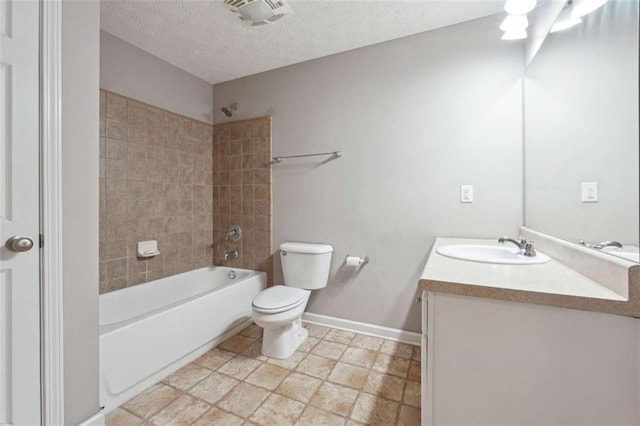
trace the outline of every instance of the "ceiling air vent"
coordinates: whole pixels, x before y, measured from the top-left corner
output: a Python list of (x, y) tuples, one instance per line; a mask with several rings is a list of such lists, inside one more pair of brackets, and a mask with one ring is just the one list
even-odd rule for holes
[(257, 26), (274, 23), (291, 14), (292, 10), (281, 0), (224, 0), (224, 4), (234, 13), (238, 15), (239, 19), (248, 26)]

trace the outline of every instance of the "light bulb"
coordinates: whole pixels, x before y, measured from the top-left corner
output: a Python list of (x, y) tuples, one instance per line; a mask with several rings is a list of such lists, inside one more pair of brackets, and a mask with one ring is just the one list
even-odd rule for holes
[(528, 26), (528, 20), (526, 16), (514, 15), (508, 15), (505, 19), (500, 26), (500, 29), (505, 32), (524, 31)]
[(527, 34), (526, 30), (517, 30), (513, 31), (508, 31), (504, 33), (501, 39), (504, 40), (520, 40), (525, 39), (527, 38)]
[(511, 15), (524, 15), (528, 13), (536, 7), (537, 1), (535, 0), (507, 0), (505, 4), (504, 8), (507, 13)]

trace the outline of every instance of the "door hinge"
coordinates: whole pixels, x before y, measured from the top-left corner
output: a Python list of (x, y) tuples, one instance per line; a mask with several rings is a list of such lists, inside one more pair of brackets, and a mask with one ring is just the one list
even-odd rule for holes
[(39, 234), (39, 248), (43, 248), (44, 244), (44, 236), (43, 234)]

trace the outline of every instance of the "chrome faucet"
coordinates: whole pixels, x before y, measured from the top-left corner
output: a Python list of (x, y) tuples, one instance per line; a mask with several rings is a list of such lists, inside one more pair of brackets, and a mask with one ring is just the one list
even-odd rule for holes
[(537, 253), (534, 247), (534, 242), (526, 239), (521, 236), (520, 241), (507, 237), (501, 237), (498, 239), (498, 243), (503, 244), (507, 242), (513, 243), (515, 245), (519, 248), (521, 254), (528, 257), (536, 257)]
[(616, 241), (606, 241), (598, 243), (588, 243), (580, 239), (579, 244), (580, 244), (587, 247), (599, 250), (601, 250), (606, 247), (610, 247), (623, 248), (622, 244)]
[(226, 261), (233, 260), (239, 258), (239, 252), (236, 250), (232, 250), (234, 251), (226, 251), (224, 254), (224, 260)]

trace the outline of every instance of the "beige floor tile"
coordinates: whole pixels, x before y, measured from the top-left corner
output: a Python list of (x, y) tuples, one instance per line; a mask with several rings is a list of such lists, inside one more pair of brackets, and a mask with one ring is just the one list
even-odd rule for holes
[(348, 416), (355, 401), (358, 395), (358, 392), (352, 389), (339, 385), (324, 382), (311, 401), (310, 404), (318, 408), (343, 416)]
[(352, 419), (348, 419), (346, 425), (344, 426), (360, 426), (364, 424), (360, 422), (358, 422)]
[(330, 328), (325, 327), (316, 325), (314, 324), (304, 324), (304, 327), (308, 330), (309, 334), (309, 336), (321, 339), (329, 332)]
[(243, 351), (256, 341), (254, 339), (240, 335), (235, 335), (218, 346), (222, 349), (237, 353), (241, 353)]
[(341, 417), (331, 413), (312, 406), (307, 406), (296, 424), (298, 426), (309, 426), (322, 425), (341, 426), (345, 424), (345, 419)]
[(275, 390), (291, 371), (271, 364), (264, 363), (249, 375), (245, 380), (248, 384), (249, 383), (271, 390)]
[(210, 351), (206, 353), (194, 361), (195, 364), (214, 370), (218, 369), (221, 366), (227, 362), (231, 359), (237, 354), (224, 350), (217, 348), (215, 348)]
[(357, 334), (351, 343), (351, 346), (355, 346), (360, 348), (369, 350), (378, 351), (383, 343), (383, 339), (371, 336), (361, 335), (362, 334)]
[(412, 359), (417, 361), (421, 361), (421, 347), (419, 346), (414, 346), (412, 350)]
[(336, 361), (322, 357), (311, 354), (309, 354), (300, 362), (296, 368), (296, 370), (304, 373), (321, 379), (325, 379), (330, 373), (334, 367), (336, 363)]
[(218, 372), (224, 373), (237, 379), (243, 380), (261, 364), (261, 362), (241, 355), (238, 355), (219, 368)]
[(411, 381), (408, 381), (406, 385), (403, 400), (404, 403), (415, 407), (421, 407), (421, 398), (420, 383)]
[(345, 362), (367, 368), (371, 368), (374, 364), (377, 352), (372, 351), (356, 347), (348, 347), (343, 354), (340, 361)]
[(303, 343), (299, 346), (297, 350), (301, 352), (305, 352), (306, 353), (311, 351), (320, 340), (320, 339), (312, 337), (313, 336), (308, 336)]
[(134, 414), (144, 419), (148, 419), (181, 395), (179, 391), (161, 383), (158, 383), (125, 403), (123, 407)]
[(293, 372), (282, 382), (275, 392), (302, 402), (308, 403), (313, 395), (315, 394), (322, 382), (321, 380), (305, 375), (299, 373)]
[(265, 361), (269, 359), (269, 358), (261, 354), (262, 345), (262, 341), (256, 341), (243, 351), (242, 354), (247, 357), (261, 361)]
[(237, 386), (218, 403), (217, 406), (224, 410), (245, 418), (249, 417), (259, 406), (269, 396), (270, 392), (264, 389), (246, 383), (242, 383)]
[(410, 363), (410, 366), (408, 372), (407, 378), (410, 380), (420, 382), (421, 380), (421, 362), (412, 360)]
[(229, 392), (237, 385), (241, 382), (230, 377), (215, 372), (190, 389), (189, 393), (192, 395), (204, 400), (209, 403), (214, 404), (217, 402)]
[(369, 373), (367, 369), (360, 367), (340, 362), (338, 362), (326, 380), (360, 390), (365, 382)]
[(277, 394), (271, 394), (257, 410), (251, 415), (250, 420), (260, 425), (271, 426), (275, 425), (282, 426), (293, 425), (298, 418), (303, 412), (305, 405), (299, 402)]
[(171, 403), (151, 418), (151, 422), (155, 425), (161, 426), (178, 425), (188, 425), (192, 423), (196, 420), (203, 414), (211, 408), (207, 403), (187, 395), (182, 395), (181, 397)]
[(350, 417), (365, 424), (380, 425), (394, 425), (396, 422), (396, 418), (398, 413), (399, 405), (398, 403), (375, 397), (365, 393), (361, 393), (358, 397)]
[(194, 426), (238, 426), (242, 425), (246, 421), (242, 418), (226, 412), (214, 407), (202, 416), (198, 421), (194, 423)]
[(211, 373), (211, 370), (199, 366), (194, 364), (189, 364), (182, 368), (163, 380), (163, 382), (181, 390), (186, 391), (205, 378)]
[(269, 358), (267, 362), (274, 365), (291, 370), (295, 369), (295, 368), (306, 355), (305, 353), (301, 352), (293, 352), (295, 353), (286, 359), (279, 359)]
[(396, 401), (400, 401), (402, 400), (405, 384), (405, 380), (398, 377), (372, 371), (369, 375), (363, 387), (363, 390), (368, 393), (372, 394), (376, 396), (381, 396)]
[(409, 366), (409, 360), (380, 353), (379, 353), (376, 358), (373, 368), (373, 370), (380, 372), (398, 376), (401, 377), (406, 378), (408, 372)]
[(390, 355), (409, 359), (412, 357), (413, 347), (414, 346), (402, 343), (389, 340), (385, 340), (380, 348), (380, 352)]
[(253, 324), (241, 331), (239, 334), (248, 337), (255, 339), (262, 339), (263, 333), (263, 329), (255, 324)]
[(400, 412), (398, 422), (398, 426), (421, 426), (421, 410), (418, 408), (405, 405), (400, 406)]
[(311, 351), (313, 354), (336, 360), (340, 359), (340, 358), (348, 346), (344, 345), (344, 344), (321, 340)]
[(107, 415), (105, 421), (107, 426), (140, 426), (144, 424), (144, 421), (140, 418), (121, 408), (117, 408), (108, 414)]
[(324, 340), (327, 340), (348, 345), (352, 341), (356, 334), (356, 333), (343, 330), (334, 329), (330, 329), (330, 331), (325, 335)]

